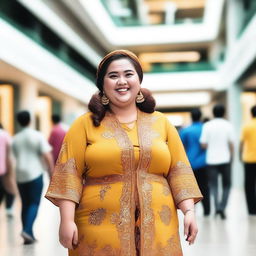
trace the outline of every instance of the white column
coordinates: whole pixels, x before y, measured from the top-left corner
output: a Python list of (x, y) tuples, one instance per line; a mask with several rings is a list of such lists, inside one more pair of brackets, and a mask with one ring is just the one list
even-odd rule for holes
[(233, 163), (232, 168), (232, 183), (234, 187), (242, 187), (243, 185), (243, 168), (242, 164), (239, 159), (239, 148), (240, 136), (242, 120), (242, 116), (241, 95), (242, 89), (240, 85), (238, 84), (234, 84), (229, 86), (229, 88), (227, 92), (227, 116), (229, 120), (232, 124), (234, 128), (235, 136), (235, 151)]
[(37, 108), (37, 107), (38, 88), (36, 84), (31, 82), (26, 82), (28, 83), (24, 83), (19, 87), (20, 93), (19, 106), (19, 110), (28, 110), (31, 114), (31, 127), (35, 128), (35, 112)]
[(86, 105), (72, 98), (68, 97), (64, 99), (63, 98), (62, 104), (63, 122), (68, 125), (72, 124), (75, 119), (81, 115), (87, 112), (88, 110)]
[(232, 47), (232, 44), (236, 41), (237, 37), (238, 34), (241, 29), (243, 18), (244, 14), (243, 5), (242, 1), (238, 0), (227, 0), (227, 4), (226, 11), (227, 13), (226, 18), (227, 30), (226, 28), (227, 34), (227, 48)]

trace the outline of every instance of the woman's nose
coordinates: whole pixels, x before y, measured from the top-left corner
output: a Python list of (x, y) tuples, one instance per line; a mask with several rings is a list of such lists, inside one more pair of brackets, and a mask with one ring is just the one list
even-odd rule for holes
[(121, 76), (120, 76), (118, 80), (118, 85), (122, 85), (127, 83), (125, 77)]

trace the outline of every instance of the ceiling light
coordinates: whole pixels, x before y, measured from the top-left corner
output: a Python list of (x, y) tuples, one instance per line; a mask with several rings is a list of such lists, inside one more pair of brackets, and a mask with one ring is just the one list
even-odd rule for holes
[(142, 63), (162, 63), (181, 62), (197, 62), (200, 60), (201, 56), (199, 52), (195, 51), (185, 51), (181, 52), (171, 52), (151, 53), (143, 53), (139, 55), (139, 58)]

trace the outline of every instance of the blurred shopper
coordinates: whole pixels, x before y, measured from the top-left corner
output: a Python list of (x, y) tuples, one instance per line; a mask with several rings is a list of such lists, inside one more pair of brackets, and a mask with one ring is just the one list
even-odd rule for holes
[(256, 215), (256, 105), (251, 108), (252, 120), (247, 124), (243, 127), (241, 137), (240, 150), (241, 158), (244, 164), (245, 178), (245, 184), (244, 182), (245, 191), (247, 206), (249, 214), (254, 215)]
[[(234, 147), (234, 133), (232, 125), (228, 121), (224, 119), (225, 109), (224, 105), (214, 105), (213, 111), (214, 119), (205, 123), (202, 132), (200, 140), (202, 147), (206, 149), (206, 162), (208, 166), (209, 182), (210, 187), (210, 191), (213, 195), (215, 205), (216, 215), (220, 215), (222, 219), (226, 219), (225, 209), (228, 201), (231, 185), (231, 164), (233, 155)], [(222, 183), (222, 193), (221, 200), (219, 200), (219, 195), (218, 176), (221, 175)]]
[(53, 128), (52, 128), (49, 139), (49, 142), (52, 147), (52, 151), (54, 162), (55, 163), (56, 163), (62, 143), (66, 133), (66, 131), (62, 125), (60, 116), (56, 114), (55, 114), (53, 115), (52, 116)]
[(203, 124), (211, 120), (209, 119), (211, 118), (206, 117), (204, 117), (202, 121)]
[(11, 155), (11, 137), (3, 128), (2, 124), (0, 124), (0, 204), (5, 199), (6, 212), (8, 217), (12, 217), (13, 215), (13, 205), (15, 197), (16, 189), (17, 191), (16, 186), (14, 173), (13, 166), (14, 166), (13, 161)]
[(177, 207), (184, 213), (184, 225), (186, 238), (189, 244), (193, 243), (197, 234), (197, 228), (194, 210), (194, 203), (199, 201), (202, 197), (182, 144), (176, 130), (162, 113), (154, 112), (155, 102), (151, 94), (147, 89), (141, 88), (141, 84), (143, 76), (142, 69), (137, 56), (127, 50), (119, 50), (110, 53), (104, 57), (98, 67), (96, 84), (100, 92), (92, 96), (89, 105), (90, 112), (83, 115), (76, 120), (66, 135), (46, 197), (60, 207), (61, 220), (60, 227), (60, 241), (63, 246), (70, 249), (69, 256), (88, 255), (102, 256), (135, 255), (147, 256), (182, 255), (178, 227)]
[(22, 232), (21, 234), (24, 240), (24, 244), (29, 244), (35, 242), (35, 239), (33, 231), (33, 225), (36, 218), (40, 201), (43, 185), (43, 172), (45, 168), (45, 163), (50, 176), (53, 170), (53, 161), (51, 153), (51, 147), (41, 133), (29, 127), (30, 121), (30, 115), (28, 111), (22, 111), (17, 114), (17, 120), (23, 129), (14, 136), (12, 148), (16, 159), (16, 177), (19, 191), (22, 203), (22, 210), (21, 214), (22, 224)]
[(202, 201), (204, 213), (204, 216), (208, 216), (210, 213), (210, 196), (209, 191), (208, 178), (206, 166), (206, 151), (201, 146), (199, 141), (202, 131), (203, 124), (204, 123), (200, 122), (201, 117), (201, 113), (200, 109), (196, 108), (191, 111), (192, 125), (185, 128), (181, 129), (180, 134), (181, 138), (187, 154), (188, 158), (190, 162), (201, 191), (204, 197)]

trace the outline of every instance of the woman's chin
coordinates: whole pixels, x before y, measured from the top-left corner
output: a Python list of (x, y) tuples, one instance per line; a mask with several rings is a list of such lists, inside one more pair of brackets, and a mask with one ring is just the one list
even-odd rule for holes
[(130, 105), (134, 103), (135, 105), (135, 101), (130, 98), (126, 99), (120, 99), (116, 100), (115, 104), (113, 105), (121, 106), (119, 107), (124, 106)]

